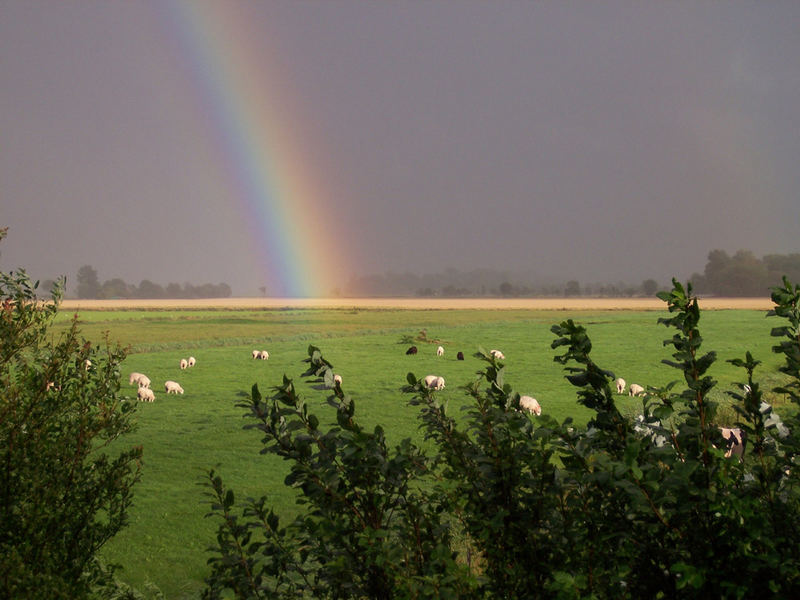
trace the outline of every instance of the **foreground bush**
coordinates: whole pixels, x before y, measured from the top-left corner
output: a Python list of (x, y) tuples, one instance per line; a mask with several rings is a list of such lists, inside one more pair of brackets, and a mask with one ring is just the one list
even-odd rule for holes
[(141, 448), (133, 448), (114, 456), (106, 452), (108, 443), (130, 430), (133, 405), (119, 399), (119, 364), (125, 354), (114, 348), (101, 352), (79, 339), (75, 320), (68, 332), (54, 342), (50, 328), (61, 298), (62, 285), (56, 286), (50, 303), (37, 302), (35, 288), (24, 272), (0, 273), (0, 489), (0, 598), (82, 598), (94, 593), (110, 581), (110, 574), (96, 560), (97, 551), (125, 524), (133, 486), (138, 478)]
[[(332, 389), (328, 402), (336, 411), (337, 425), (324, 430), (288, 377), (266, 400), (254, 385), (247, 407), (255, 421), (249, 427), (262, 431), (263, 452), (278, 454), (292, 463), (286, 483), (301, 490), (302, 514), (283, 526), (264, 497), (236, 506), (234, 494), (213, 471), (207, 481), (214, 516), (221, 518), (205, 596), (214, 599), (233, 591), (238, 597), (413, 598), (431, 597), (564, 598), (693, 598), (800, 597), (800, 503), (794, 459), (798, 451), (796, 410), (786, 418), (789, 436), (765, 403), (754, 375), (758, 362), (748, 353), (732, 362), (743, 369), (742, 393), (731, 393), (734, 409), (749, 441), (743, 462), (727, 456), (717, 421), (717, 405), (708, 398), (716, 383), (709, 373), (716, 353), (701, 351), (700, 311), (691, 289), (674, 282), (673, 290), (659, 294), (670, 314), (658, 321), (671, 330), (672, 357), (663, 361), (682, 372), (682, 380), (651, 390), (642, 402), (642, 419), (633, 423), (619, 412), (611, 387), (615, 374), (593, 363), (591, 342), (584, 328), (569, 319), (553, 327), (555, 360), (563, 364), (582, 404), (595, 412), (585, 427), (519, 412), (519, 395), (504, 379), (504, 363), (480, 351), (485, 367), (464, 390), (473, 399), (465, 418), (455, 420), (433, 392), (410, 373), (406, 389), (437, 452), (428, 456), (407, 439), (390, 451), (380, 427), (368, 432), (356, 423), (354, 402), (333, 381), (332, 366), (311, 346), (305, 374), (314, 388)], [(785, 283), (773, 291), (774, 314), (787, 322), (771, 331), (780, 340), (773, 350), (784, 354), (788, 385), (778, 389), (797, 405), (800, 376), (800, 287)]]

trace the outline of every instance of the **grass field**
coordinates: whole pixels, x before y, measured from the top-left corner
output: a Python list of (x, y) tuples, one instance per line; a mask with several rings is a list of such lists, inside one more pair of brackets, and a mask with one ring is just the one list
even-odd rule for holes
[[(568, 416), (584, 423), (589, 413), (576, 404), (574, 391), (553, 359), (551, 325), (569, 317), (586, 326), (593, 341), (595, 362), (631, 382), (661, 386), (682, 376), (659, 361), (670, 356), (662, 341), (673, 334), (655, 321), (667, 311), (448, 310), (268, 308), (232, 310), (207, 309), (80, 311), (79, 318), (84, 337), (97, 341), (105, 334), (131, 349), (122, 369), (123, 389), (134, 399), (136, 390), (126, 382), (129, 371), (145, 372), (152, 380), (157, 402), (137, 405), (137, 430), (122, 442), (144, 445), (143, 477), (136, 489), (130, 524), (102, 551), (105, 559), (125, 566), (120, 578), (142, 591), (156, 585), (169, 599), (198, 597), (206, 571), (207, 548), (213, 541), (217, 523), (203, 517), (209, 508), (200, 484), (207, 469), (215, 468), (240, 497), (268, 495), (281, 514), (291, 515), (295, 509), (293, 492), (282, 485), (287, 468), (277, 458), (258, 454), (261, 447), (257, 432), (244, 430), (243, 410), (234, 405), (257, 382), (263, 393), (280, 382), (284, 373), (299, 379), (308, 344), (318, 345), (343, 377), (343, 388), (355, 399), (357, 420), (370, 427), (381, 422), (392, 441), (408, 437), (418, 440), (416, 413), (400, 390), (409, 371), (421, 376), (431, 373), (444, 376), (448, 386), (440, 393), (455, 409), (467, 401), (459, 386), (471, 381), (482, 364), (471, 355), (480, 347), (502, 349), (506, 356), (506, 379), (518, 392), (536, 396), (545, 411), (561, 421)], [(778, 325), (777, 319), (766, 319), (762, 310), (716, 310), (704, 312), (701, 322), (705, 350), (717, 350), (718, 360), (711, 372), (720, 382), (718, 398), (743, 375), (724, 361), (743, 356), (748, 349), (764, 363), (756, 373), (770, 388), (778, 378), (779, 358), (771, 353), (770, 328)], [(334, 415), (324, 402), (325, 394), (300, 384), (322, 422), (332, 421)], [(416, 336), (423, 328), (431, 344), (417, 343), (419, 354), (406, 357), (402, 336)], [(165, 379), (178, 380), (187, 393), (168, 396), (162, 391)], [(633, 414), (642, 401), (620, 395), (619, 405)], [(193, 354), (198, 366), (181, 372), (178, 360)], [(252, 349), (267, 349), (269, 361), (252, 360)], [(65, 327), (72, 313), (63, 310), (58, 322)], [(439, 342), (446, 348), (444, 358), (434, 355)], [(459, 349), (468, 359), (456, 361)]]

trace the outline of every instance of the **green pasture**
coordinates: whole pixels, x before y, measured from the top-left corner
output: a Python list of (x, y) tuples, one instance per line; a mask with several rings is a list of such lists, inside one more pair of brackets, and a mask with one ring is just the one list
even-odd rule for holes
[[(271, 455), (260, 455), (260, 436), (256, 430), (245, 430), (244, 410), (235, 406), (256, 382), (265, 394), (287, 374), (299, 382), (309, 344), (317, 345), (343, 379), (343, 388), (355, 401), (357, 419), (368, 428), (381, 423), (392, 441), (410, 437), (421, 443), (416, 414), (401, 391), (407, 373), (444, 375), (447, 385), (441, 393), (455, 414), (468, 401), (459, 386), (471, 381), (484, 364), (472, 356), (479, 347), (500, 349), (506, 354), (506, 380), (519, 392), (537, 397), (545, 411), (561, 421), (568, 416), (585, 423), (589, 412), (576, 404), (574, 391), (553, 359), (551, 326), (569, 317), (586, 326), (593, 343), (594, 361), (632, 383), (661, 386), (683, 376), (660, 362), (671, 354), (662, 342), (673, 333), (655, 322), (667, 312), (598, 311), (582, 312), (505, 310), (284, 310), (83, 311), (79, 316), (82, 335), (96, 342), (106, 335), (130, 349), (122, 370), (123, 391), (135, 400), (135, 388), (127, 384), (130, 371), (144, 372), (151, 378), (157, 401), (137, 405), (137, 430), (121, 443), (144, 445), (143, 477), (137, 486), (129, 525), (103, 551), (104, 560), (125, 566), (119, 577), (145, 593), (155, 585), (169, 600), (198, 597), (206, 571), (207, 548), (213, 541), (217, 523), (204, 517), (210, 507), (201, 484), (207, 469), (214, 468), (240, 497), (268, 495), (280, 513), (288, 517), (295, 511), (295, 493), (282, 485), (288, 467)], [(720, 381), (718, 399), (744, 375), (725, 361), (751, 352), (763, 362), (756, 375), (770, 388), (777, 382), (780, 358), (771, 352), (770, 329), (780, 323), (758, 311), (704, 311), (701, 322), (705, 350), (716, 350), (719, 356), (711, 374)], [(332, 409), (325, 404), (326, 393), (299, 383), (322, 422), (333, 422)], [(422, 329), (433, 343), (417, 343), (419, 354), (406, 356), (402, 336), (417, 336)], [(181, 382), (185, 395), (165, 395), (162, 384), (167, 378)], [(641, 405), (641, 400), (619, 396), (620, 407), (632, 415)], [(178, 361), (191, 355), (197, 358), (197, 366), (181, 372)], [(252, 349), (269, 350), (270, 360), (252, 360)], [(60, 315), (59, 326), (66, 326), (72, 315)], [(446, 355), (437, 358), (435, 348), (441, 342)], [(456, 361), (456, 352), (462, 351), (467, 360)], [(771, 398), (779, 408), (781, 398)]]

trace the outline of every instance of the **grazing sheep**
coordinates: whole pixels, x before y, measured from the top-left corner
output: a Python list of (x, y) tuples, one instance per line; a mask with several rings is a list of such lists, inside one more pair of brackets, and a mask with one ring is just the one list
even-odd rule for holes
[(253, 350), (252, 353), (252, 358), (255, 359), (259, 359), (260, 357), (261, 352), (258, 350)]
[(138, 380), (138, 383), (139, 387), (150, 388), (151, 384), (151, 382), (150, 378), (145, 375), (141, 374)]
[(615, 380), (615, 382), (617, 394), (623, 394), (625, 389), (626, 383), (624, 379), (620, 377)]
[(188, 363), (188, 367), (192, 367), (195, 366), (196, 362), (196, 361), (195, 357), (191, 356), (190, 356), (187, 362)]
[(333, 378), (334, 386), (341, 386), (342, 384), (342, 379), (341, 375), (337, 374), (334, 374)]
[(662, 426), (660, 421), (656, 421), (649, 423), (645, 422), (644, 415), (640, 414), (635, 418), (633, 430), (635, 432), (643, 437), (648, 437), (656, 447), (662, 447), (667, 444), (668, 440), (666, 436), (658, 432)]
[(726, 450), (724, 456), (729, 459), (732, 456), (737, 456), (741, 461), (745, 450), (746, 440), (746, 435), (744, 431), (739, 428), (733, 428), (719, 427), (722, 436), (726, 441)]
[(183, 388), (177, 382), (169, 380), (165, 382), (165, 390), (167, 394), (172, 393), (179, 394), (184, 394)]
[(137, 396), (139, 401), (148, 402), (154, 402), (155, 396), (153, 390), (145, 387), (140, 387), (137, 392)]
[(525, 410), (538, 416), (542, 415), (541, 414), (541, 407), (537, 400), (530, 396), (524, 395), (526, 396), (521, 396), (519, 401), (520, 409)]
[(499, 350), (493, 349), (489, 351), (489, 353), (493, 358), (500, 360), (504, 360), (505, 358), (504, 354)]
[(264, 350), (263, 349), (260, 353), (260, 357), (262, 360), (266, 360), (269, 359), (269, 355), (268, 351)]
[(445, 385), (445, 381), (443, 377), (434, 375), (427, 375), (423, 380), (425, 386), (429, 389), (440, 390), (444, 389)]
[(180, 358), (180, 368), (181, 370), (185, 370), (188, 366), (188, 362), (187, 360), (182, 358), (181, 360)]
[(139, 382), (140, 378), (143, 377), (143, 374), (136, 372), (131, 372), (129, 378), (129, 384), (132, 385)]
[(444, 354), (444, 350), (443, 346), (439, 345), (436, 352), (437, 356), (443, 356)]
[(408, 348), (405, 353), (407, 355), (412, 355), (417, 354), (418, 350), (416, 346), (412, 346)]
[(629, 387), (629, 396), (639, 396), (644, 394), (644, 389), (641, 385), (635, 384), (631, 384)]
[(84, 367), (87, 372), (92, 366), (92, 363), (89, 359), (85, 359), (84, 363)]
[(462, 351), (459, 351), (457, 354), (457, 360), (459, 360), (463, 361), (464, 359), (464, 355)]

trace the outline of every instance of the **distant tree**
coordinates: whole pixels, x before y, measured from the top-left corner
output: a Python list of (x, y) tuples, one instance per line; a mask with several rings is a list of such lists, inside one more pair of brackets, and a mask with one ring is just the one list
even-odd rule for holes
[(128, 298), (132, 296), (130, 286), (125, 281), (120, 278), (115, 278), (110, 280), (105, 281), (101, 287), (99, 296), (105, 299), (122, 298)]
[(167, 285), (165, 290), (166, 294), (166, 297), (173, 299), (183, 298), (184, 297), (182, 288), (179, 284), (172, 282)]
[(149, 280), (146, 279), (141, 281), (136, 291), (136, 297), (141, 298), (163, 298), (165, 294), (164, 290), (161, 285), (156, 284)]
[(767, 294), (771, 281), (767, 265), (748, 250), (739, 250), (732, 257), (722, 250), (714, 250), (709, 253), (703, 276), (693, 278), (700, 284), (699, 289), (703, 292), (723, 296), (762, 296)]
[(564, 291), (564, 296), (576, 296), (580, 295), (581, 291), (580, 286), (578, 281), (574, 280), (569, 280), (566, 284)]
[[(122, 449), (118, 437), (131, 430), (135, 404), (119, 396), (119, 366), (125, 355), (119, 348), (98, 349), (79, 337), (76, 321), (58, 338), (52, 328), (63, 295), (63, 279), (53, 289), (50, 303), (35, 303), (35, 289), (23, 271), (0, 274), (0, 424), (0, 598), (88, 598), (102, 582), (110, 582), (110, 574), (97, 559), (98, 550), (125, 525), (133, 487), (139, 476), (141, 448)], [(85, 360), (91, 360), (91, 368), (85, 368)], [(89, 266), (83, 275), (94, 272)]]
[(800, 252), (787, 255), (772, 254), (763, 256), (763, 261), (767, 269), (770, 284), (781, 281), (782, 276), (786, 276), (789, 280), (800, 281)]
[(724, 280), (726, 271), (730, 263), (730, 256), (723, 250), (716, 249), (709, 252), (707, 263), (704, 270), (704, 281), (707, 288), (717, 294), (716, 290), (724, 289), (726, 284)]
[(738, 250), (732, 258), (730, 266), (726, 273), (726, 279), (729, 293), (726, 295), (737, 296), (768, 296), (770, 285), (766, 265), (749, 250)]
[(506, 281), (501, 283), (499, 287), (500, 294), (507, 297), (512, 295), (514, 291), (513, 285), (510, 282)]
[(657, 293), (658, 289), (658, 283), (653, 279), (647, 279), (642, 282), (641, 286), (641, 290), (644, 295), (649, 297), (653, 296)]
[(193, 297), (198, 298), (208, 298), (216, 296), (216, 288), (211, 284), (207, 283), (195, 287), (194, 290)]
[(79, 298), (92, 299), (99, 298), (101, 287), (98, 279), (97, 272), (94, 268), (89, 265), (84, 265), (77, 271), (77, 284), (78, 282), (77, 293)]

